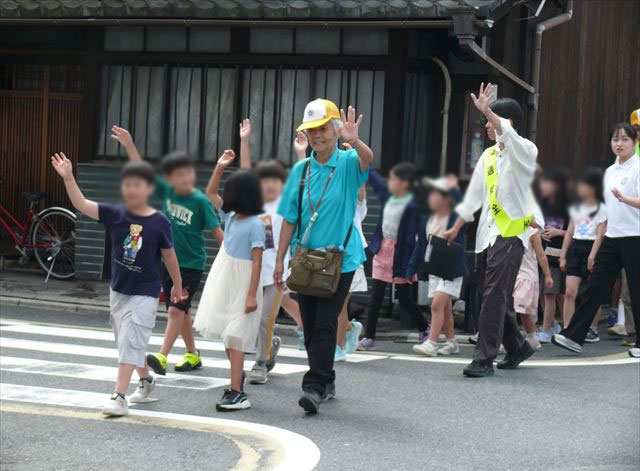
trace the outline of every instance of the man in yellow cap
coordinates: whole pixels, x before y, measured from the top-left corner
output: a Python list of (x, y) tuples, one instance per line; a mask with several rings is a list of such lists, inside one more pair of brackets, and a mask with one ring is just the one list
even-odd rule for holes
[[(639, 137), (640, 135), (640, 108), (633, 110), (630, 117), (630, 123), (638, 133)], [(637, 140), (635, 150), (636, 156), (640, 157), (640, 137)]]

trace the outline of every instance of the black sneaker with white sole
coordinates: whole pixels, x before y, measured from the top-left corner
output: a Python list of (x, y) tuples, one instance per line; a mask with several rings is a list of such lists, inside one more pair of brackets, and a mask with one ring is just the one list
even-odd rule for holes
[(226, 389), (223, 394), (222, 398), (216, 405), (216, 409), (219, 411), (231, 411), (247, 409), (251, 407), (247, 394), (241, 391), (236, 391), (232, 389)]
[(551, 342), (556, 345), (567, 350), (571, 351), (575, 353), (582, 353), (582, 346), (576, 342), (569, 338), (561, 334), (554, 334), (551, 339)]
[(590, 327), (585, 338), (585, 342), (588, 343), (592, 343), (599, 342), (600, 340), (599, 335), (597, 329)]

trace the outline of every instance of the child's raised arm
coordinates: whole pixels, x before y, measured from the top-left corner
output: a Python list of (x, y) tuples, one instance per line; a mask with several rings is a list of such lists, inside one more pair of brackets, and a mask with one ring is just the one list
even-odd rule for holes
[(137, 149), (129, 132), (125, 129), (114, 125), (111, 130), (112, 134), (111, 137), (121, 144), (127, 153), (129, 160), (143, 160)]
[(225, 168), (231, 165), (236, 156), (234, 151), (230, 149), (226, 149), (218, 160), (205, 191), (211, 202), (216, 209), (220, 209), (222, 205), (222, 200), (219, 194), (219, 187)]
[(98, 205), (96, 202), (86, 199), (78, 186), (74, 177), (71, 163), (64, 153), (55, 153), (51, 158), (51, 162), (53, 167), (56, 171), (63, 179), (67, 193), (75, 209), (89, 217), (95, 220), (99, 220), (99, 214)]
[(567, 254), (573, 237), (574, 231), (574, 222), (575, 221), (571, 220), (564, 236), (559, 260), (559, 264), (562, 271), (566, 271), (567, 267)]
[(549, 289), (553, 288), (554, 282), (550, 270), (548, 260), (543, 248), (541, 236), (539, 231), (536, 231), (531, 237), (533, 247), (535, 251), (538, 262), (543, 271), (545, 279), (545, 286)]
[(250, 146), (251, 124), (250, 119), (246, 118), (241, 122), (239, 126), (240, 146), (240, 168), (251, 168), (252, 162), (250, 152)]

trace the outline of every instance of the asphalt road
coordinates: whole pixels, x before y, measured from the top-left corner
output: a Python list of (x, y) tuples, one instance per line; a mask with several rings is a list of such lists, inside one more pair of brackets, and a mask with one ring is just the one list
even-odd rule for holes
[[(253, 407), (246, 411), (223, 414), (214, 409), (229, 371), (221, 367), (222, 351), (207, 349), (201, 353), (210, 360), (201, 371), (169, 378), (155, 390), (158, 402), (136, 406), (129, 418), (103, 419), (92, 400), (106, 401), (113, 385), (107, 368), (115, 366), (106, 317), (2, 306), (1, 350), (2, 416), (0, 423), (0, 469), (9, 471), (150, 469), (155, 470), (267, 470), (281, 465), (288, 448), (310, 457), (314, 450), (288, 436), (278, 442), (279, 432), (243, 430), (244, 423), (206, 423), (213, 418), (269, 425), (310, 438), (321, 454), (315, 470), (355, 469), (360, 470), (576, 470), (637, 471), (640, 467), (640, 363), (631, 363), (619, 341), (606, 339), (586, 347), (580, 358), (547, 345), (519, 370), (497, 373), (492, 379), (466, 379), (460, 374), (464, 362), (471, 356), (472, 346), (464, 346), (456, 364), (425, 360), (412, 354), (410, 343), (379, 342), (376, 355), (358, 355), (357, 361), (336, 364), (338, 398), (322, 407), (318, 416), (306, 416), (296, 404), (305, 360), (292, 350), (279, 358), (282, 373), (272, 376), (269, 384), (247, 387)], [(56, 406), (73, 396), (88, 407)], [(154, 333), (161, 336), (165, 325), (159, 321)], [(284, 343), (294, 346), (294, 338), (285, 338)], [(55, 396), (45, 387), (63, 391)], [(192, 423), (182, 415), (197, 416)]]

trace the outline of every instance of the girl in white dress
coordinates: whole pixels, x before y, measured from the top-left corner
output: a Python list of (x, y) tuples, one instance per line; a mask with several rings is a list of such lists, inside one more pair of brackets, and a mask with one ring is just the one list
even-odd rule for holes
[(256, 342), (262, 309), (262, 288), (260, 284), (262, 256), (266, 240), (264, 226), (258, 217), (263, 211), (260, 181), (252, 170), (238, 170), (231, 175), (225, 185), (222, 199), (217, 194), (224, 169), (234, 161), (235, 153), (231, 150), (225, 150), (218, 163), (207, 188), (207, 194), (221, 214), (225, 227), (224, 241), (207, 277), (193, 326), (206, 338), (222, 339), (231, 365), (230, 372), (231, 384), (215, 407), (222, 411), (250, 408), (250, 403), (244, 389), (244, 352), (255, 352)]

